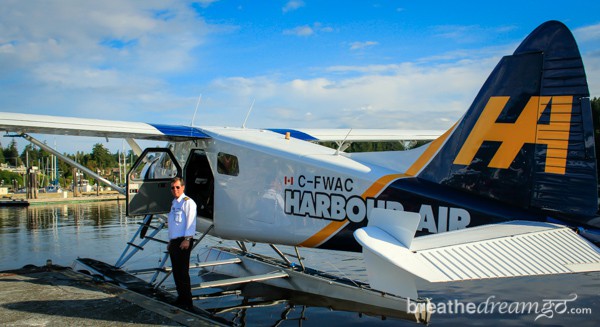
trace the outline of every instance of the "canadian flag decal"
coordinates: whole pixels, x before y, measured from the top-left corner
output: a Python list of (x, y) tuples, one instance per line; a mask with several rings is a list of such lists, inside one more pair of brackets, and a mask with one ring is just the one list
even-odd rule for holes
[(293, 185), (293, 177), (294, 176), (290, 177), (285, 176), (284, 179), (284, 184), (287, 185), (289, 185), (287, 184)]

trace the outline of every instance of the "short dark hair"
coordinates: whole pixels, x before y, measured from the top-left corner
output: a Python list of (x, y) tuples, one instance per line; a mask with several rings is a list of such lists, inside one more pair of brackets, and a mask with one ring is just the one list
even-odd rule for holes
[(171, 184), (172, 184), (178, 181), (179, 182), (181, 186), (185, 186), (185, 180), (184, 182), (183, 178), (179, 177), (174, 177), (173, 179), (172, 177)]

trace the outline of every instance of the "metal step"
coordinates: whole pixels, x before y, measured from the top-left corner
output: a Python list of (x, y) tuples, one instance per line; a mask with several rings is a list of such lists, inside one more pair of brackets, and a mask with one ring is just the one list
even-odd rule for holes
[(164, 240), (155, 238), (150, 236), (145, 236), (145, 240), (146, 239), (154, 241), (165, 244), (168, 244), (169, 242)]
[(162, 271), (162, 269), (155, 267), (151, 268), (139, 269), (131, 270), (127, 270), (128, 273), (133, 275), (144, 274), (153, 273), (157, 271)]
[[(193, 264), (190, 264), (189, 268), (192, 269), (202, 268), (216, 266), (231, 264), (237, 264), (242, 262), (242, 260), (238, 258), (233, 258), (229, 259), (221, 260), (205, 262), (201, 262)], [(172, 267), (165, 267), (159, 270), (167, 272), (172, 271)]]
[(200, 268), (216, 266), (230, 264), (237, 264), (242, 262), (243, 261), (239, 258), (230, 258), (232, 259), (227, 259), (214, 261), (200, 262), (190, 266), (190, 268)]
[(132, 242), (127, 242), (127, 244), (138, 249), (139, 250), (144, 250), (144, 248)]
[(158, 227), (153, 225), (147, 224), (146, 224), (143, 222), (137, 222), (138, 225), (144, 226), (151, 229), (158, 230), (159, 228), (162, 229), (162, 227)]
[(259, 275), (243, 277), (227, 279), (208, 282), (201, 283), (197, 286), (192, 288), (193, 290), (198, 289), (226, 286), (246, 283), (263, 281), (268, 280), (280, 278), (286, 278), (290, 276), (284, 271), (280, 271), (278, 272), (270, 273)]

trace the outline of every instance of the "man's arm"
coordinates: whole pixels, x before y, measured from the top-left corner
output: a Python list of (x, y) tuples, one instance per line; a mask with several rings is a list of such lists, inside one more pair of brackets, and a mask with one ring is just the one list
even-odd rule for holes
[(186, 229), (184, 233), (185, 237), (192, 237), (195, 235), (196, 229), (197, 207), (196, 203), (190, 198), (184, 202), (183, 208), (185, 212), (186, 220)]

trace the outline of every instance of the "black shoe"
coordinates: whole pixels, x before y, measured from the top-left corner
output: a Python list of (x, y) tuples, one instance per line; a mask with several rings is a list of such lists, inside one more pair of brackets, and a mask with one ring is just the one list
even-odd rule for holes
[(193, 306), (182, 306), (181, 308), (186, 311), (197, 314), (200, 312), (192, 305)]

